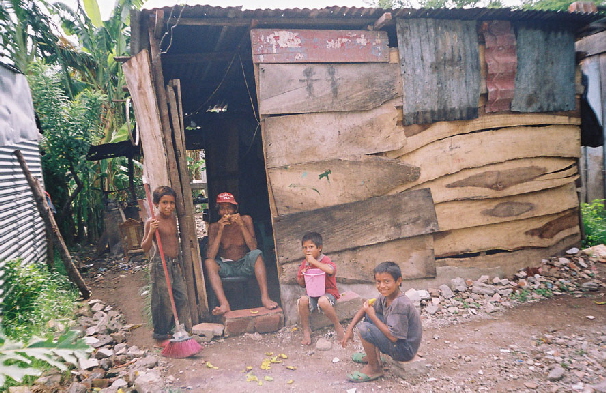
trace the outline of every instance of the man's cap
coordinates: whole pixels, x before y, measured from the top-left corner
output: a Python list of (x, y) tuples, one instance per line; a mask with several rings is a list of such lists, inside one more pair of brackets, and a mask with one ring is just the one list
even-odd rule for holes
[(236, 201), (234, 196), (230, 193), (224, 192), (225, 193), (220, 193), (217, 197), (216, 203), (230, 203), (235, 205), (239, 205), (238, 204)]

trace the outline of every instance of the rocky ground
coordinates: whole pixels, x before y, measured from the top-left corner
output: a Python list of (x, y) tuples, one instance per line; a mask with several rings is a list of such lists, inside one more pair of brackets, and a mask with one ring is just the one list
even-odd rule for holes
[(336, 344), (333, 331), (327, 328), (313, 333), (313, 346), (300, 346), (301, 334), (296, 327), (290, 326), (272, 334), (248, 334), (238, 337), (216, 338), (194, 357), (185, 359), (164, 359), (153, 346), (144, 307), (146, 275), (143, 261), (84, 261), (88, 269), (85, 275), (92, 288), (95, 299), (81, 305), (76, 326), (93, 348), (90, 359), (71, 373), (69, 380), (52, 373), (41, 378), (34, 391), (105, 392), (211, 392), (220, 390), (278, 392), (363, 392), (380, 391), (419, 392), (606, 392), (606, 290), (603, 277), (606, 272), (606, 257), (590, 257), (599, 254), (603, 248), (584, 252), (574, 249), (565, 257), (547, 259), (539, 266), (518, 272), (515, 277), (456, 278), (449, 285), (427, 290), (408, 290), (407, 295), (421, 308), (424, 330), (420, 361), (406, 364), (387, 362), (385, 376), (377, 381), (359, 384), (347, 381), (345, 374), (361, 367), (350, 360), (351, 353), (361, 348), (358, 342), (345, 349)]

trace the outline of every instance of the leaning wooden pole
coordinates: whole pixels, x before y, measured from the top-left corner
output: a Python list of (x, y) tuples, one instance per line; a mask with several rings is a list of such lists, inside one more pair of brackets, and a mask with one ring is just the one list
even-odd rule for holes
[(59, 249), (63, 262), (68, 274), (69, 279), (78, 287), (83, 298), (86, 299), (90, 298), (91, 293), (82, 278), (79, 272), (73, 263), (72, 258), (69, 252), (49, 207), (46, 203), (44, 194), (38, 180), (32, 175), (20, 150), (15, 150), (13, 153), (17, 158), (34, 196), (34, 199), (39, 212), (45, 223), (47, 230), (55, 244)]

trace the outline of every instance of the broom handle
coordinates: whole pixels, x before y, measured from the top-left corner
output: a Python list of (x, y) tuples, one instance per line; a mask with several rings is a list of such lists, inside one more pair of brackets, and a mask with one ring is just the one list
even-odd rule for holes
[[(156, 241), (160, 255), (165, 275), (166, 282), (173, 315), (175, 319), (176, 328), (179, 329), (179, 321), (174, 298), (172, 290), (172, 287), (167, 266), (162, 244), (160, 234), (157, 229), (155, 232)], [(151, 217), (153, 219), (155, 219), (154, 207), (153, 206), (149, 184), (145, 183), (144, 186), (149, 206)]]

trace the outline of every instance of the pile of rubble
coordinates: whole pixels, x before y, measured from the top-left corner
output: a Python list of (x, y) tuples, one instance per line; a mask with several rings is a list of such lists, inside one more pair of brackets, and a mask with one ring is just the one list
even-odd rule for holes
[(567, 251), (566, 257), (554, 257), (542, 260), (542, 265), (537, 268), (528, 268), (521, 270), (511, 279), (496, 277), (483, 276), (476, 280), (466, 279), (459, 277), (452, 279), (449, 285), (444, 284), (436, 288), (425, 290), (410, 289), (405, 293), (417, 306), (428, 323), (440, 324), (457, 322), (462, 319), (481, 314), (489, 314), (516, 306), (521, 303), (536, 301), (565, 293), (580, 296), (587, 292), (595, 292), (606, 285), (598, 276), (595, 265), (601, 257), (594, 255), (593, 249), (581, 250), (574, 248)]
[(43, 391), (65, 391), (69, 393), (84, 393), (92, 391), (97, 391), (103, 393), (130, 392), (147, 393), (163, 391), (166, 364), (158, 354), (132, 346), (126, 345), (126, 336), (129, 331), (138, 327), (131, 324), (125, 324), (121, 314), (99, 300), (95, 299), (81, 304), (77, 312), (78, 320), (72, 328), (81, 330), (85, 342), (91, 347), (92, 351), (88, 359), (80, 361), (78, 369), (71, 372), (69, 381), (65, 381), (65, 375), (55, 369), (50, 370), (37, 380), (34, 386), (28, 387), (23, 386), (10, 388), (9, 393), (21, 393)]

